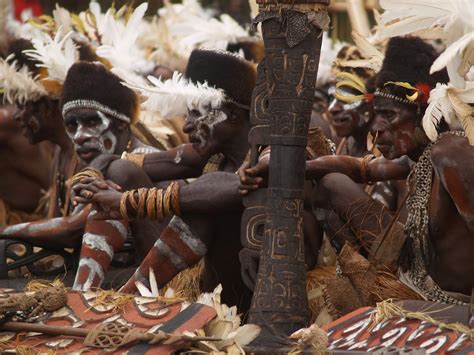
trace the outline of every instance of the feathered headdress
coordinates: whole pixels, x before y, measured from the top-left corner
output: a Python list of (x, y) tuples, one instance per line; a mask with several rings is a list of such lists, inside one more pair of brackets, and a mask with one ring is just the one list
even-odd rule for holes
[(102, 40), (102, 45), (98, 47), (96, 51), (97, 55), (108, 60), (114, 68), (121, 68), (119, 69), (130, 73), (143, 74), (150, 72), (153, 68), (153, 64), (145, 59), (145, 55), (141, 49), (137, 46), (137, 38), (140, 33), (137, 29), (142, 21), (148, 6), (146, 2), (136, 8), (125, 23), (111, 15), (106, 16), (103, 30), (103, 33), (108, 35), (108, 38)]
[(13, 60), (13, 54), (6, 59), (1, 61), (0, 71), (0, 86), (3, 92), (5, 100), (11, 103), (19, 102), (34, 101), (43, 96), (47, 96), (58, 97), (67, 72), (70, 67), (78, 58), (77, 50), (70, 37), (71, 33), (68, 34), (61, 39), (62, 30), (59, 30), (53, 39), (46, 34), (44, 43), (41, 39), (32, 39), (33, 49), (23, 51), (34, 62), (39, 69), (36, 76), (29, 70), (25, 66), (21, 67), (17, 66), (17, 61)]
[(381, 0), (381, 5), (385, 11), (381, 18), (383, 25), (380, 32), (381, 36), (390, 37), (409, 34), (422, 34), (433, 39), (442, 39), (446, 45), (446, 49), (433, 63), (430, 70), (430, 74), (447, 67), (450, 82), (447, 86), (439, 84), (432, 90), (428, 108), (423, 118), (423, 126), (429, 138), (434, 141), (438, 135), (436, 129), (442, 117), (449, 123), (453, 123), (456, 118), (460, 121), (470, 142), (474, 146), (474, 119), (472, 113), (472, 108), (468, 105), (473, 103), (472, 90), (474, 77), (471, 70), (474, 60), (474, 7), (471, 0), (403, 0), (395, 2), (385, 0)]
[(153, 85), (142, 85), (135, 83), (127, 82), (125, 85), (135, 90), (139, 91), (141, 95), (145, 100), (141, 105), (148, 111), (152, 111), (159, 112), (163, 118), (175, 117), (179, 116), (186, 115), (188, 110), (198, 110), (202, 113), (211, 110), (220, 108), (226, 97), (223, 90), (211, 87), (206, 83), (193, 83), (186, 79), (179, 72), (174, 72), (172, 79), (162, 81), (152, 76), (148, 77), (149, 82)]
[(474, 145), (474, 105), (474, 91), (474, 87), (461, 89), (455, 87), (451, 84), (438, 84), (431, 92), (429, 101), (429, 105), (422, 120), (423, 127), (429, 139), (435, 141), (438, 135), (437, 127), (443, 118), (448, 124), (452, 125), (457, 120), (460, 122), (471, 145)]
[(361, 59), (347, 59), (339, 60), (338, 63), (339, 65), (344, 67), (359, 68), (367, 68), (377, 72), (381, 69), (383, 62), (384, 58), (384, 54), (373, 44), (366, 38), (361, 35), (361, 34), (354, 30), (352, 33), (352, 37), (356, 46), (359, 50), (361, 55)]
[(78, 59), (78, 52), (76, 47), (71, 38), (73, 32), (71, 31), (62, 38), (62, 29), (60, 28), (53, 38), (48, 36), (46, 41), (42, 41), (37, 39), (33, 39), (32, 42), (34, 49), (30, 50), (25, 50), (24, 53), (31, 58), (39, 62), (37, 66), (46, 70), (46, 72), (41, 76), (42, 84), (51, 92), (56, 95), (58, 95), (60, 89), (69, 69)]
[[(336, 85), (335, 98), (340, 101), (352, 104), (352, 103), (361, 102), (359, 103), (365, 102), (370, 103), (373, 99), (374, 95), (367, 90), (366, 84), (364, 80), (360, 78), (357, 74), (346, 72), (341, 72), (336, 75), (337, 80)], [(355, 94), (348, 93), (347, 88), (358, 93)]]
[(33, 77), (33, 75), (26, 66), (19, 67), (14, 59), (14, 55), (13, 54), (4, 59), (0, 59), (0, 91), (3, 95), (4, 101), (11, 103), (15, 103), (24, 104), (28, 101), (35, 101), (48, 94), (46, 90), (38, 81), (38, 77)]
[(448, 49), (432, 64), (431, 73), (447, 67), (451, 82), (455, 86), (461, 88), (465, 86), (464, 79), (456, 72), (463, 61), (472, 61), (472, 58), (460, 58), (464, 50), (474, 39), (474, 7), (471, 0), (403, 0), (397, 1), (381, 0), (381, 5), (384, 10), (381, 20), (383, 24), (380, 30), (380, 35), (386, 38), (410, 34), (417, 35), (418, 31), (431, 32), (433, 38), (443, 39)]
[(226, 50), (230, 44), (235, 44), (242, 38), (250, 37), (248, 31), (244, 29), (234, 20), (229, 16), (225, 14), (220, 16), (218, 19), (213, 17), (201, 7), (197, 0), (183, 0), (182, 4), (171, 4), (170, 1), (165, 1), (163, 8), (159, 10), (159, 24), (158, 22), (160, 41), (161, 44), (153, 54), (155, 61), (176, 70), (184, 71), (188, 59), (192, 51), (199, 48), (213, 48)]

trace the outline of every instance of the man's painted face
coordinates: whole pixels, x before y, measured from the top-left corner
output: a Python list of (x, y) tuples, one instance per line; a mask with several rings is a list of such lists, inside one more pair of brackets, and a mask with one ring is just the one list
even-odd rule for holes
[[(370, 119), (369, 107), (361, 101), (357, 101), (353, 103), (345, 103), (340, 101), (333, 97), (328, 109), (330, 114), (330, 123), (339, 137), (347, 137), (353, 135), (357, 129), (361, 128), (368, 124)], [(354, 95), (359, 94), (355, 92), (347, 91), (344, 96)], [(336, 90), (334, 86), (329, 89), (329, 92), (332, 96)]]
[(415, 130), (420, 119), (416, 113), (416, 107), (405, 104), (383, 97), (376, 97), (374, 103), (375, 118), (371, 130), (372, 135), (376, 138), (376, 146), (386, 159), (394, 159), (408, 154), (419, 146), (415, 137)]
[(216, 134), (215, 129), (219, 127), (219, 125), (227, 119), (227, 114), (221, 110), (210, 110), (205, 112), (201, 112), (198, 110), (188, 110), (188, 114), (183, 129), (184, 133), (188, 134), (189, 139), (191, 143), (199, 143), (204, 146), (208, 143), (208, 141), (214, 138)]
[(17, 105), (18, 110), (13, 118), (20, 124), (23, 134), (32, 145), (48, 139), (50, 136), (50, 128), (48, 125), (48, 120), (51, 113), (49, 109), (47, 99), (44, 98), (34, 102), (28, 102), (23, 105)]
[(117, 144), (117, 138), (112, 128), (114, 119), (99, 111), (89, 110), (77, 110), (68, 113), (65, 118), (65, 123), (67, 134), (73, 142), (76, 151), (80, 157), (84, 162), (89, 163), (95, 158), (100, 155), (105, 153), (114, 154)]

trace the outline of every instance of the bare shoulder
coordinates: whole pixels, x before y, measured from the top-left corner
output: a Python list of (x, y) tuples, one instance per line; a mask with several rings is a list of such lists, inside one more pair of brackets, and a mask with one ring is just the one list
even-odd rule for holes
[(459, 168), (463, 170), (470, 170), (474, 171), (474, 146), (471, 146), (466, 138), (452, 134), (448, 134), (439, 139), (439, 140), (433, 147), (431, 151), (431, 160), (434, 168), (438, 170), (448, 168)]

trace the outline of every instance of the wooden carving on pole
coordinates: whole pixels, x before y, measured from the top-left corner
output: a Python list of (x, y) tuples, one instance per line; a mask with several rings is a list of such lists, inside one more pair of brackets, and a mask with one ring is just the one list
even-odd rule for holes
[(247, 207), (256, 213), (245, 213), (243, 220), (242, 237), (245, 248), (242, 255), (255, 253), (256, 248), (261, 248), (259, 265), (248, 322), (262, 326), (264, 332), (258, 343), (264, 346), (266, 334), (287, 335), (300, 328), (308, 325), (309, 313), (305, 283), (304, 247), (302, 229), (303, 192), (305, 172), (305, 148), (314, 95), (320, 52), (322, 32), (330, 25), (326, 10), (329, 0), (258, 0), (259, 14), (254, 21), (262, 23), (262, 32), (265, 45), (265, 57), (259, 68), (260, 79), (255, 90), (252, 111), (252, 124), (258, 125), (249, 135), (254, 157), (257, 145), (271, 145), (269, 182), (265, 200), (263, 236), (257, 227), (262, 218), (262, 209), (247, 203)]

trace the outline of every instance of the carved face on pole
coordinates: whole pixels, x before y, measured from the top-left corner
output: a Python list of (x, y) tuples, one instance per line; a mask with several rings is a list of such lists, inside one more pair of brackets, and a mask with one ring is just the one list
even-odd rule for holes
[(417, 139), (417, 131), (421, 131), (418, 125), (420, 119), (415, 105), (409, 105), (386, 98), (382, 97), (376, 97), (374, 101), (374, 108), (375, 118), (371, 130), (372, 135), (376, 138), (376, 144), (377, 148), (383, 155), (386, 159), (394, 159), (404, 155), (407, 155), (419, 147), (419, 139)]
[(99, 111), (88, 109), (82, 109), (69, 112), (65, 117), (65, 124), (67, 133), (73, 142), (76, 151), (82, 160), (89, 164), (93, 159), (102, 154), (111, 154), (116, 153), (118, 139), (121, 133), (119, 128), (120, 122), (117, 120)]
[[(351, 103), (345, 103), (333, 97), (328, 109), (330, 114), (330, 123), (339, 137), (345, 137), (352, 136), (359, 130), (366, 129), (368, 124), (370, 124), (372, 117), (371, 106), (362, 100)], [(358, 94), (355, 90), (345, 89), (347, 91), (346, 96), (356, 95)], [(334, 96), (335, 88), (334, 86), (329, 89), (329, 95)]]

